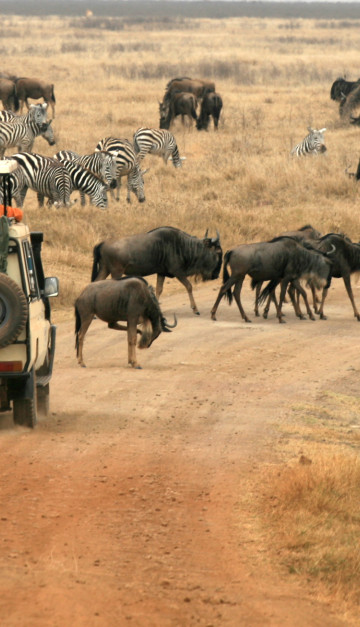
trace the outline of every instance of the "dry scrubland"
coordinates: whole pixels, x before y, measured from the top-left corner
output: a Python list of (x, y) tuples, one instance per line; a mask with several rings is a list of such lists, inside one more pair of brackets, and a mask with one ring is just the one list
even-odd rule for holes
[[(108, 211), (76, 207), (69, 210), (37, 209), (35, 195), (29, 192), (24, 209), (31, 228), (45, 231), (45, 256), (47, 272), (60, 276), (61, 290), (54, 319), (72, 316), (72, 300), (89, 280), (92, 246), (107, 236), (132, 234), (162, 225), (173, 225), (201, 237), (208, 227), (212, 235), (219, 229), (224, 250), (239, 243), (266, 239), (309, 222), (322, 232), (343, 231), (356, 241), (360, 238), (359, 217), (359, 188), (343, 173), (348, 164), (354, 172), (360, 155), (360, 129), (339, 123), (338, 105), (328, 98), (332, 81), (345, 71), (350, 81), (359, 78), (360, 21), (343, 22), (267, 20), (253, 19), (169, 21), (159, 27), (107, 19), (8, 17), (2, 20), (0, 48), (5, 69), (19, 75), (35, 75), (54, 82), (57, 101), (55, 127), (58, 149), (66, 148), (85, 153), (92, 152), (100, 138), (109, 135), (131, 138), (137, 126), (158, 126), (158, 105), (168, 79), (179, 74), (214, 79), (225, 103), (218, 134), (182, 128), (178, 121), (173, 129), (182, 155), (187, 158), (180, 171), (151, 156), (145, 163), (151, 168), (146, 177), (146, 203), (126, 205), (124, 185), (120, 203), (111, 202)], [(355, 390), (353, 396), (324, 396), (320, 415), (317, 407), (292, 408), (292, 421), (276, 427), (287, 436), (280, 453), (281, 465), (272, 476), (267, 470), (261, 511), (271, 512), (271, 542), (280, 549), (290, 572), (298, 572), (329, 586), (333, 594), (352, 605), (358, 603), (360, 585), (359, 536), (359, 461), (354, 457), (360, 441), (346, 429), (359, 416), (360, 402)], [(306, 135), (308, 126), (326, 129), (327, 155), (303, 160), (290, 159), (290, 149)], [(313, 441), (313, 464), (287, 464), (302, 440)], [(39, 138), (34, 146), (38, 152), (50, 155), (55, 151)], [(166, 289), (184, 289), (171, 284)]]

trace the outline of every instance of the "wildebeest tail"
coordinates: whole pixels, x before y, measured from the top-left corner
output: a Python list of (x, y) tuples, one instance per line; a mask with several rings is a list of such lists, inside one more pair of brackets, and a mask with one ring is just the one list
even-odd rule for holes
[(76, 353), (78, 357), (79, 345), (79, 333), (81, 325), (81, 319), (76, 304), (75, 305), (75, 343)]
[(103, 243), (102, 241), (101, 243), (100, 243), (94, 247), (93, 252), (93, 264), (92, 269), (91, 282), (95, 281), (99, 273), (99, 269), (101, 256), (101, 247)]
[[(230, 259), (232, 252), (231, 250), (226, 252), (224, 256), (223, 269), (223, 286), (229, 280), (230, 276), (227, 267), (227, 265)], [(233, 297), (231, 287), (224, 294), (229, 303), (229, 305), (231, 305)]]
[(17, 95), (16, 88), (15, 84), (14, 86), (13, 97), (14, 108), (15, 114), (18, 110), (19, 112), (20, 104), (19, 99)]
[(54, 86), (52, 83), (51, 88), (51, 96), (54, 103), (56, 102), (54, 90)]
[(260, 304), (264, 303), (271, 293), (277, 286), (280, 282), (278, 279), (274, 279), (270, 281), (269, 282), (261, 292), (257, 300), (257, 303)]

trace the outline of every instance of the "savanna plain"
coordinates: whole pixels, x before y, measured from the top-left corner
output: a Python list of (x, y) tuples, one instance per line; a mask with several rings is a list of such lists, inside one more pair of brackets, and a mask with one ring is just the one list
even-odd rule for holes
[[(330, 100), (330, 85), (341, 74), (354, 81), (359, 77), (360, 21), (281, 19), (169, 19), (160, 21), (94, 17), (3, 17), (0, 24), (2, 69), (18, 76), (34, 76), (54, 83), (56, 100), (56, 148), (37, 138), (34, 151), (50, 156), (62, 148), (88, 155), (103, 136), (131, 138), (139, 126), (159, 127), (159, 108), (168, 80), (177, 76), (213, 79), (224, 103), (218, 131), (200, 132), (177, 119), (172, 129), (184, 160), (179, 170), (150, 155), (144, 161), (146, 203), (127, 202), (123, 183), (119, 203), (110, 199), (107, 211), (75, 203), (70, 209), (38, 208), (34, 192), (27, 194), (23, 217), (33, 230), (43, 230), (45, 274), (59, 276), (62, 291), (53, 304), (53, 319), (58, 327), (57, 352), (51, 391), (51, 412), (32, 432), (13, 425), (9, 414), (1, 420), (0, 605), (2, 626), (119, 626), (160, 627), (359, 625), (360, 580), (359, 327), (341, 279), (333, 280), (326, 303), (327, 321), (296, 320), (290, 305), (284, 305), (287, 323), (279, 326), (273, 311), (267, 320), (253, 315), (254, 295), (247, 280), (243, 289), (243, 304), (253, 323), (243, 322), (235, 305), (220, 304), (216, 323), (209, 318), (222, 279), (193, 285), (201, 316), (193, 316), (184, 287), (167, 278), (160, 304), (167, 318), (176, 311), (179, 326), (170, 334), (162, 334), (149, 350), (140, 352), (141, 371), (126, 368), (126, 338), (95, 319), (84, 342), (86, 369), (80, 368), (75, 359), (73, 301), (90, 280), (93, 246), (111, 235), (121, 237), (170, 224), (198, 237), (220, 233), (223, 252), (238, 244), (262, 241), (309, 223), (323, 234), (337, 231), (359, 241), (359, 188), (344, 170), (355, 172), (360, 155), (360, 130), (339, 118), (338, 104)], [(326, 154), (302, 159), (290, 158), (291, 148), (307, 135), (307, 127), (325, 128)], [(352, 277), (355, 299), (359, 299), (356, 277)]]

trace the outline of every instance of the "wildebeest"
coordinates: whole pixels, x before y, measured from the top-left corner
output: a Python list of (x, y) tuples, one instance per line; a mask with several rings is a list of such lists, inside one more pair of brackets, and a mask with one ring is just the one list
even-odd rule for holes
[(198, 130), (207, 130), (210, 121), (210, 117), (212, 117), (214, 125), (214, 129), (217, 130), (220, 115), (223, 104), (220, 94), (215, 92), (211, 92), (206, 94), (203, 99), (201, 105), (200, 114), (197, 121), (196, 125)]
[(360, 85), (360, 78), (356, 81), (348, 81), (343, 77), (338, 77), (333, 83), (331, 87), (330, 94), (330, 98), (335, 101), (340, 102), (345, 98), (355, 89)]
[[(346, 119), (351, 122), (351, 114), (353, 110), (358, 108), (360, 104), (360, 78), (355, 87), (346, 97), (344, 96), (341, 102), (339, 107), (340, 115), (343, 119)], [(353, 118), (352, 123), (357, 123), (357, 118)]]
[(193, 119), (197, 122), (197, 115), (196, 111), (197, 107), (197, 100), (194, 94), (183, 92), (176, 92), (172, 93), (171, 97), (159, 104), (160, 120), (159, 125), (161, 129), (169, 129), (171, 125), (177, 116), (181, 115), (181, 120), (184, 125), (186, 116), (191, 122), (191, 124)]
[[(317, 243), (317, 247), (321, 250), (326, 252), (335, 246), (335, 250), (331, 257), (333, 262), (331, 272), (333, 278), (343, 278), (346, 290), (352, 305), (355, 317), (360, 321), (360, 315), (356, 306), (351, 285), (351, 274), (360, 271), (360, 244), (352, 242), (349, 238), (342, 234), (330, 233), (320, 238)], [(322, 298), (318, 313), (321, 319), (327, 319), (323, 312), (324, 308), (324, 304), (328, 291), (328, 287), (324, 286), (323, 291)]]
[(20, 103), (20, 113), (22, 113), (24, 103), (29, 110), (28, 98), (35, 99), (43, 98), (45, 103), (51, 104), (53, 118), (55, 118), (55, 103), (54, 84), (51, 84), (36, 78), (26, 78), (22, 77), (17, 79), (15, 83), (16, 89), (16, 93)]
[(178, 77), (170, 80), (166, 86), (164, 100), (169, 99), (172, 93), (177, 92), (188, 92), (194, 94), (197, 98), (202, 99), (206, 93), (211, 92), (215, 92), (215, 83), (211, 81), (207, 80), (199, 79), (194, 79), (187, 77)]
[[(136, 356), (136, 346), (137, 332), (141, 335), (139, 342), (139, 348), (148, 348), (162, 331), (168, 332), (178, 324), (174, 315), (174, 324), (168, 324), (162, 313), (158, 302), (151, 287), (146, 280), (140, 277), (125, 277), (119, 280), (104, 280), (89, 284), (75, 301), (75, 321), (76, 350), (79, 364), (85, 366), (83, 359), (83, 345), (86, 332), (95, 316), (108, 324), (111, 329), (127, 331), (128, 339), (128, 364), (134, 368), (140, 368)], [(127, 326), (120, 325), (118, 321), (127, 321)], [(137, 328), (139, 324), (144, 326), (142, 331)]]
[[(282, 315), (282, 309), (287, 287), (290, 281), (303, 296), (304, 291), (300, 284), (299, 280), (310, 278), (318, 288), (328, 285), (331, 275), (331, 262), (325, 257), (305, 248), (294, 239), (290, 237), (280, 237), (268, 242), (263, 242), (241, 245), (226, 252), (224, 257), (223, 282), (211, 312), (211, 318), (216, 321), (216, 312), (221, 299), (226, 295), (230, 305), (234, 296), (242, 318), (247, 322), (251, 322), (247, 316), (242, 306), (240, 296), (242, 286), (245, 276), (249, 275), (252, 279), (252, 287), (254, 288), (258, 282), (269, 281), (259, 298), (265, 300), (281, 282), (280, 300), (277, 309), (277, 315), (279, 322), (283, 322)], [(231, 277), (228, 271), (228, 265), (231, 269)]]
[(199, 239), (173, 227), (160, 227), (148, 232), (124, 238), (120, 240), (110, 239), (103, 242), (94, 247), (93, 260), (92, 281), (104, 280), (110, 273), (113, 279), (119, 279), (123, 274), (130, 275), (147, 276), (157, 273), (156, 294), (157, 299), (161, 295), (165, 278), (177, 278), (186, 289), (188, 293), (192, 310), (195, 314), (200, 315), (192, 293), (192, 286), (187, 277), (194, 276), (205, 281), (218, 278), (220, 272), (222, 260), (222, 253), (219, 234), (214, 238), (207, 237), (207, 231), (203, 239)]
[(7, 78), (0, 78), (0, 100), (2, 101), (4, 109), (9, 110), (16, 112), (19, 110), (19, 100), (17, 95), (15, 83), (11, 80)]

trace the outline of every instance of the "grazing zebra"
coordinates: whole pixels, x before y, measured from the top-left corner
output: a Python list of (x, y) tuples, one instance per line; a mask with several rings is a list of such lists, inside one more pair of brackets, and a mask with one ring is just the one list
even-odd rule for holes
[[(88, 170), (101, 179), (106, 186), (106, 189), (112, 189), (116, 187), (116, 174), (117, 165), (113, 155), (105, 151), (96, 152), (86, 155), (80, 155), (74, 151), (66, 150), (62, 150), (54, 155), (54, 158), (61, 162), (74, 162), (78, 165)], [(85, 205), (85, 192), (82, 188), (79, 188), (81, 200), (81, 205)]]
[(3, 158), (7, 148), (16, 146), (19, 152), (32, 150), (34, 143), (36, 137), (40, 135), (45, 138), (49, 145), (55, 145), (55, 140), (54, 135), (50, 120), (49, 122), (38, 123), (34, 121), (27, 123), (16, 124), (9, 122), (4, 122), (0, 123), (0, 158)]
[(177, 145), (174, 135), (169, 130), (148, 128), (142, 127), (135, 132), (133, 138), (134, 148), (140, 161), (145, 157), (147, 153), (157, 154), (163, 158), (165, 165), (171, 155), (174, 167), (181, 167), (182, 164)]
[(309, 154), (316, 154), (325, 152), (327, 150), (325, 144), (323, 134), (326, 130), (326, 128), (319, 130), (313, 129), (310, 127), (308, 127), (309, 134), (298, 144), (291, 150), (291, 155), (302, 156)]
[(70, 175), (64, 166), (53, 159), (35, 153), (21, 152), (11, 156), (12, 159), (16, 160), (23, 171), (26, 182), (26, 189), (21, 192), (24, 198), (28, 187), (37, 193), (39, 205), (42, 208), (44, 201), (44, 197), (48, 197), (48, 205), (54, 204), (57, 207), (68, 207), (71, 205), (70, 196), (72, 189), (72, 181)]
[(108, 208), (107, 195), (106, 191), (108, 187), (101, 178), (96, 175), (91, 171), (83, 167), (74, 161), (64, 160), (61, 163), (69, 173), (72, 181), (72, 189), (79, 190), (84, 195), (89, 195), (91, 204), (101, 208)]
[[(117, 193), (116, 200), (119, 201), (119, 192), (121, 184), (121, 178), (127, 175), (127, 202), (131, 203), (130, 192), (135, 194), (139, 202), (144, 202), (145, 200), (143, 176), (147, 170), (141, 171), (134, 149), (130, 141), (126, 139), (121, 139), (110, 137), (100, 139), (96, 147), (95, 151), (106, 151), (115, 156), (117, 167)], [(112, 196), (114, 196), (112, 189), (111, 191)]]

